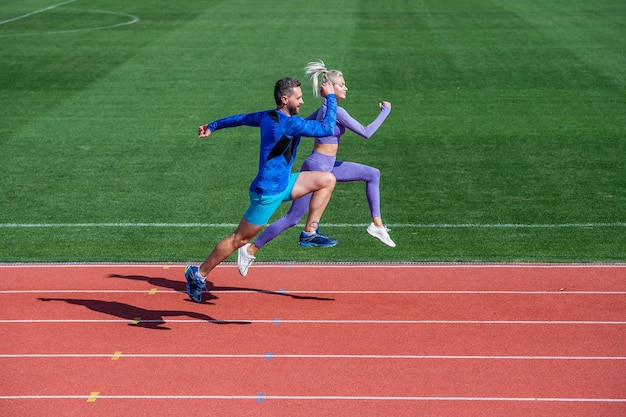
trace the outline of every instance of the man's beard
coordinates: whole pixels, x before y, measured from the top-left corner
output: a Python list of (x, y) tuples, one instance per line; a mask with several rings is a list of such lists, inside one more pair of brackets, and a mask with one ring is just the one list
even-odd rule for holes
[(287, 109), (289, 113), (291, 116), (299, 114), (298, 113), (298, 107), (294, 106), (287, 105)]

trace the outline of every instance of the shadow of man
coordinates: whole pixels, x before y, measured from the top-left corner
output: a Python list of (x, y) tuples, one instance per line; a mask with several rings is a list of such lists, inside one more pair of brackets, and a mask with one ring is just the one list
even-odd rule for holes
[[(286, 297), (301, 300), (334, 301), (334, 298), (306, 296), (291, 294), (281, 291), (279, 292), (253, 288), (222, 286), (215, 286), (212, 282), (207, 280), (206, 285), (209, 294), (204, 297), (205, 300), (213, 300), (219, 298), (210, 291), (223, 292), (254, 292), (262, 294), (272, 295)], [(186, 282), (173, 280), (161, 277), (154, 277), (138, 275), (131, 275), (109, 274), (106, 278), (116, 278), (139, 281), (144, 281), (154, 286), (164, 288), (168, 288), (178, 292), (186, 293)]]
[(218, 320), (204, 314), (194, 312), (174, 310), (150, 310), (119, 302), (88, 299), (46, 298), (39, 298), (40, 301), (48, 302), (51, 301), (61, 301), (69, 304), (83, 306), (93, 311), (106, 314), (130, 321), (129, 325), (137, 327), (159, 330), (171, 330), (171, 328), (165, 326), (166, 322), (165, 317), (182, 317), (186, 316), (190, 318), (203, 321), (214, 324), (250, 324), (250, 322), (244, 321), (230, 321)]

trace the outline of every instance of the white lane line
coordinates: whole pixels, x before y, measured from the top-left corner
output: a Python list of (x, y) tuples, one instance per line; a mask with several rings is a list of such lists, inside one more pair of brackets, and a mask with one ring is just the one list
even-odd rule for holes
[[(430, 396), (426, 397), (412, 396), (341, 396), (329, 395), (325, 396), (289, 395), (262, 395), (262, 400), (329, 401), (443, 401), (468, 402), (553, 402), (576, 403), (590, 402), (595, 403), (626, 403), (626, 398), (576, 398), (554, 397), (444, 397)], [(105, 399), (145, 399), (149, 400), (172, 399), (210, 399), (233, 400), (260, 400), (260, 395), (97, 395), (98, 401)], [(42, 399), (52, 400), (77, 399), (89, 399), (91, 395), (24, 395), (18, 396), (4, 395), (0, 396), (0, 400), (19, 400)]]
[[(257, 294), (263, 295), (277, 293), (285, 295), (294, 294), (302, 294), (313, 295), (317, 294), (328, 295), (344, 294), (351, 295), (626, 295), (626, 291), (568, 291), (564, 290), (554, 291), (492, 291), (488, 290), (482, 291), (460, 290), (403, 290), (399, 291), (385, 290), (297, 290), (281, 289), (277, 290), (265, 289), (210, 289), (209, 292), (214, 293)], [(134, 294), (151, 293), (152, 289), (138, 290), (83, 290), (73, 289), (59, 290), (42, 289), (38, 290), (0, 290), (0, 294), (90, 294), (97, 293), (101, 294), (112, 293), (110, 294), (123, 293)], [(157, 290), (154, 294), (164, 295), (165, 294), (174, 295), (185, 294), (184, 290), (177, 291), (164, 288)]]
[[(566, 361), (625, 361), (626, 357), (622, 356), (539, 356), (517, 355), (497, 355), (493, 356), (487, 355), (381, 355), (317, 354), (280, 354), (272, 353), (272, 359), (372, 359), (409, 360), (536, 360), (541, 361), (545, 360)], [(264, 354), (127, 354), (122, 353), (115, 357), (120, 358), (208, 358), (240, 359), (259, 358), (266, 359), (268, 355)], [(27, 359), (38, 358), (111, 358), (114, 353), (92, 354), (74, 353), (76, 354), (0, 354), (0, 358), (18, 359), (23, 358)]]
[[(559, 321), (539, 320), (535, 321), (531, 320), (324, 320), (302, 319), (280, 319), (280, 324), (347, 324), (351, 325), (372, 324), (419, 325), (424, 324), (495, 325), (614, 325), (620, 326), (626, 325), (626, 321)], [(13, 319), (1, 319), (0, 324), (45, 324), (60, 323), (64, 324), (75, 323), (133, 323), (135, 320), (127, 319)], [(139, 320), (138, 323), (237, 323), (260, 324), (276, 324), (276, 319), (250, 319), (241, 318), (237, 319), (219, 319), (205, 320), (197, 319), (147, 320)]]

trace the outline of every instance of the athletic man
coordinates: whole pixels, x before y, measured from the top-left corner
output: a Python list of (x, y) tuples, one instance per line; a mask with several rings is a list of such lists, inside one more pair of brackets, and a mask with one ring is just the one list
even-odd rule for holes
[(202, 292), (206, 285), (207, 276), (215, 267), (259, 233), (282, 202), (297, 199), (310, 193), (312, 194), (305, 231), (314, 239), (328, 239), (316, 231), (321, 217), (328, 203), (335, 185), (335, 177), (329, 172), (306, 171), (292, 174), (291, 171), (301, 136), (318, 137), (330, 135), (334, 130), (336, 122), (336, 99), (333, 86), (329, 83), (323, 83), (321, 94), (326, 98), (328, 105), (327, 113), (322, 121), (306, 120), (298, 116), (303, 101), (300, 81), (291, 78), (283, 78), (276, 82), (274, 90), (276, 109), (247, 114), (242, 114), (220, 119), (199, 127), (199, 137), (203, 138), (220, 129), (245, 125), (259, 127), (261, 136), (259, 166), (257, 174), (250, 186), (250, 204), (235, 231), (217, 244), (211, 253), (199, 267), (190, 265), (185, 270), (188, 296), (195, 302), (202, 302)]

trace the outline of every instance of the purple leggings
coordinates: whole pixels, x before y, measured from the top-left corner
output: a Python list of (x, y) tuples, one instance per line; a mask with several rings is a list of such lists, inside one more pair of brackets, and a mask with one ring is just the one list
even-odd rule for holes
[[(331, 172), (336, 178), (337, 182), (345, 182), (362, 181), (366, 182), (366, 195), (372, 217), (380, 217), (380, 194), (379, 190), (380, 180), (380, 170), (366, 165), (350, 162), (336, 161), (335, 157), (313, 152), (302, 164), (301, 171), (318, 171)], [(292, 204), (285, 216), (270, 224), (254, 242), (259, 249), (287, 229), (296, 226), (301, 219), (308, 210), (312, 194), (308, 194), (292, 202)]]

